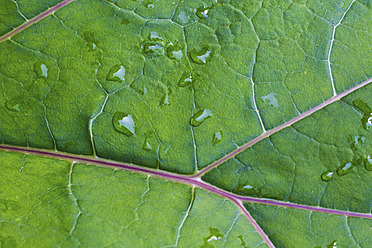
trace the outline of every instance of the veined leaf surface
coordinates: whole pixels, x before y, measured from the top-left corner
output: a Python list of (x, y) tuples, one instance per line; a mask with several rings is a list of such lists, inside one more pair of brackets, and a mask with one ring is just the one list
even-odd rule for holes
[(42, 1), (0, 0), (0, 176), (0, 247), (326, 247), (371, 247), (372, 227), (372, 97), (371, 0), (329, 1), (247, 1), (88, 0)]

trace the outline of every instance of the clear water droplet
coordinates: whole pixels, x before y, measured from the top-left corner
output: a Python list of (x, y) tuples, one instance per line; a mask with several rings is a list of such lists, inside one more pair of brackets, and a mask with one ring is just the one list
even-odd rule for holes
[(144, 143), (142, 148), (147, 151), (151, 151), (153, 149), (151, 145), (150, 144), (150, 139), (148, 138), (147, 137)]
[(135, 124), (132, 116), (123, 112), (119, 112), (119, 111), (115, 113), (112, 120), (114, 126), (116, 130), (124, 134), (129, 137), (135, 134)]
[(350, 161), (349, 163), (345, 163), (347, 164), (341, 166), (337, 168), (337, 174), (340, 176), (346, 175), (347, 174), (351, 172), (351, 171), (354, 167), (354, 166)]
[(321, 178), (322, 180), (328, 182), (332, 180), (334, 172), (328, 170), (326, 171), (323, 173), (322, 172)]
[(7, 101), (5, 104), (6, 108), (10, 111), (15, 112), (20, 112), (20, 109), (19, 102), (18, 102), (14, 100), (9, 100), (11, 101)]
[(247, 184), (240, 184), (242, 183), (238, 184), (237, 189), (236, 187), (237, 192), (241, 193), (245, 195), (255, 196), (258, 197), (262, 197), (260, 189), (254, 186)]
[(223, 132), (222, 131), (218, 131), (214, 133), (212, 141), (212, 145), (214, 145), (222, 141), (223, 136)]
[(170, 145), (165, 149), (164, 154), (166, 155), (170, 155), (171, 154), (172, 146)]
[(147, 2), (145, 5), (146, 8), (151, 8), (151, 9), (155, 7), (154, 3), (152, 2)]
[(169, 96), (167, 92), (162, 98), (160, 102), (160, 106), (164, 106), (169, 105)]
[(327, 244), (327, 248), (337, 248), (337, 240), (332, 241), (328, 246)]
[(248, 248), (247, 247), (242, 235), (238, 235), (237, 237), (241, 242), (240, 246), (244, 248)]
[(262, 96), (261, 98), (263, 102), (267, 102), (265, 101), (268, 100), (268, 104), (271, 106), (278, 108), (279, 107), (278, 102), (275, 96), (276, 95), (278, 94), (275, 93), (271, 93), (265, 96)]
[(200, 110), (194, 114), (190, 120), (190, 124), (193, 126), (197, 127), (201, 125), (205, 120), (212, 116), (212, 114), (211, 110), (207, 109), (202, 109), (204, 110)]
[(46, 65), (41, 62), (36, 62), (34, 65), (34, 70), (39, 78), (47, 78), (48, 76), (48, 69)]
[(363, 112), (363, 116), (361, 120), (363, 128), (367, 130), (368, 129), (372, 127), (372, 109), (367, 103), (360, 99), (358, 99), (353, 101), (353, 105)]
[(206, 19), (208, 16), (208, 14), (210, 10), (213, 7), (211, 6), (207, 7), (203, 6), (201, 7), (200, 7), (196, 10), (196, 14), (199, 18), (204, 19)]
[(160, 37), (158, 33), (155, 31), (151, 31), (149, 37), (150, 40), (155, 41), (164, 41), (164, 38)]
[(172, 59), (173, 60), (180, 60), (183, 56), (183, 51), (182, 53), (183, 47), (181, 45), (177, 44), (171, 44), (167, 49), (167, 54), (168, 58)]
[(186, 72), (183, 73), (179, 81), (178, 86), (181, 87), (185, 87), (191, 85), (193, 82), (193, 77), (191, 72), (186, 71)]
[(372, 171), (372, 157), (371, 159), (370, 155), (368, 155), (364, 162), (365, 163), (365, 167), (368, 171)]
[(221, 239), (224, 235), (220, 233), (219, 229), (215, 228), (209, 228), (210, 234), (210, 235), (204, 238), (203, 237), (204, 243), (202, 247), (215, 247), (213, 246), (212, 246), (208, 243), (212, 241)]
[(147, 54), (156, 55), (163, 55), (164, 53), (164, 46), (162, 44), (158, 44), (155, 42), (147, 42), (143, 44), (143, 53)]
[(143, 53), (148, 55), (155, 56), (164, 55), (165, 46), (165, 42), (164, 38), (160, 37), (158, 33), (154, 31), (151, 31), (147, 39), (143, 42), (142, 47), (142, 49)]
[(205, 47), (200, 50), (194, 50), (190, 52), (190, 57), (192, 61), (198, 64), (205, 64), (211, 60), (213, 52), (212, 51), (209, 47)]
[(120, 65), (114, 65), (110, 70), (106, 78), (109, 81), (124, 82), (125, 80), (125, 70), (124, 66)]

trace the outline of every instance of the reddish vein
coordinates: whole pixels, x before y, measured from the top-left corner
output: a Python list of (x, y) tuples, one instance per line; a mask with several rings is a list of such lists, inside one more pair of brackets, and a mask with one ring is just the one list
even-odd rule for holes
[(275, 248), (274, 244), (271, 241), (266, 234), (262, 229), (257, 223), (255, 220), (246, 209), (243, 205), (241, 201), (239, 201), (234, 198), (229, 200), (235, 203), (235, 204), (245, 216), (249, 221), (262, 238), (270, 248)]
[(1, 37), (0, 38), (0, 43), (12, 37), (22, 31), (41, 20), (48, 16), (53, 14), (56, 11), (60, 9), (65, 6), (74, 1), (75, 0), (65, 0), (60, 3), (56, 5), (51, 8), (47, 9), (46, 11), (31, 19), (26, 21), (26, 22), (9, 32)]
[(275, 133), (280, 131), (287, 127), (288, 127), (310, 115), (327, 106), (337, 101), (355, 91), (363, 87), (372, 82), (372, 77), (366, 81), (360, 84), (355, 86), (348, 90), (338, 95), (333, 97), (313, 108), (305, 112), (285, 123), (279, 126), (264, 133), (252, 140), (240, 147), (223, 157), (209, 165), (194, 175), (195, 178), (199, 177), (214, 168), (233, 157), (262, 140), (270, 136)]
[(372, 214), (352, 212), (325, 208), (314, 206), (310, 206), (293, 203), (274, 200), (242, 196), (234, 194), (207, 183), (198, 178), (193, 177), (195, 176), (181, 175), (164, 171), (141, 167), (136, 165), (103, 159), (101, 158), (94, 158), (86, 156), (70, 154), (61, 152), (37, 149), (25, 147), (20, 147), (0, 144), (0, 150), (3, 150), (22, 153), (59, 159), (100, 166), (118, 168), (132, 172), (144, 174), (189, 185), (195, 186), (230, 200), (235, 203), (240, 202), (248, 202), (275, 206), (289, 208), (305, 210), (337, 215), (370, 219), (372, 219)]

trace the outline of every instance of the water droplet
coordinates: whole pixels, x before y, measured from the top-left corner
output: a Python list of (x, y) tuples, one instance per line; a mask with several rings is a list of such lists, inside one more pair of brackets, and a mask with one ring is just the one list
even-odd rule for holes
[(332, 180), (334, 172), (332, 172), (328, 170), (326, 171), (323, 173), (322, 172), (321, 178), (322, 180), (328, 182)]
[(109, 81), (114, 81), (121, 82), (125, 81), (125, 77), (124, 79), (125, 74), (125, 70), (124, 66), (120, 65), (116, 65), (112, 67), (108, 74), (106, 78)]
[(172, 146), (170, 145), (165, 149), (164, 153), (165, 155), (169, 155), (171, 152), (171, 150)]
[(178, 86), (181, 87), (185, 87), (191, 85), (193, 82), (193, 77), (191, 72), (186, 71), (186, 72), (183, 73), (179, 81)]
[(346, 164), (337, 168), (337, 174), (340, 176), (346, 175), (347, 174), (351, 172), (351, 171), (354, 167), (354, 165), (353, 164), (349, 162), (349, 163)]
[(327, 248), (337, 248), (337, 240), (332, 241), (328, 246), (327, 244)]
[(361, 120), (362, 121), (362, 125), (364, 129), (370, 129), (368, 128), (372, 127), (372, 110), (368, 105), (367, 103), (360, 99), (358, 99), (353, 101), (353, 105), (363, 112), (363, 116)]
[(222, 131), (218, 131), (214, 133), (212, 141), (212, 145), (214, 145), (222, 141), (223, 136), (223, 132)]
[(241, 193), (247, 195), (259, 197), (262, 197), (261, 190), (260, 188), (247, 184), (245, 184), (239, 183), (237, 187), (236, 188), (236, 192)]
[(370, 129), (368, 128), (372, 127), (372, 114), (366, 121), (365, 123), (366, 129)]
[(183, 53), (182, 51), (183, 47), (181, 45), (177, 44), (171, 44), (167, 49), (167, 54), (168, 58), (175, 60), (179, 60), (183, 57)]
[(155, 41), (164, 41), (164, 38), (160, 37), (158, 33), (155, 31), (151, 31), (149, 37), (150, 40)]
[(246, 248), (247, 248), (246, 243), (245, 243), (242, 235), (240, 235), (236, 237), (241, 241), (241, 247)]
[(369, 154), (365, 160), (365, 167), (368, 171), (372, 171), (372, 158), (370, 156)]
[(198, 64), (205, 64), (211, 60), (212, 55), (212, 51), (209, 47), (205, 47), (200, 50), (194, 50), (190, 52), (190, 56), (192, 61)]
[(164, 46), (162, 44), (158, 44), (155, 42), (147, 42), (143, 44), (143, 53), (147, 54), (158, 55), (163, 55), (164, 53)]
[(211, 110), (207, 109), (203, 109), (205, 110), (200, 110), (196, 113), (194, 114), (190, 120), (190, 124), (193, 126), (197, 127), (201, 125), (205, 120), (212, 116), (212, 114)]
[(135, 134), (135, 130), (134, 128), (135, 126), (134, 121), (132, 116), (123, 112), (116, 112), (112, 120), (114, 126), (116, 130), (124, 134), (129, 137)]
[(157, 32), (153, 31), (151, 31), (149, 35), (147, 40), (142, 44), (142, 49), (144, 54), (152, 55), (153, 56), (164, 55), (164, 51), (165, 43), (164, 38), (160, 37)]
[(146, 8), (154, 8), (155, 7), (154, 3), (150, 2), (147, 2), (145, 5)]
[(20, 107), (18, 102), (14, 100), (9, 100), (11, 101), (7, 101), (5, 104), (6, 108), (10, 111), (16, 112), (20, 112)]
[(265, 96), (262, 96), (261, 98), (263, 102), (266, 102), (266, 100), (270, 101), (268, 103), (269, 105), (277, 108), (278, 106), (279, 108), (278, 102), (275, 96), (276, 95), (278, 94), (274, 93), (271, 93)]
[(219, 229), (215, 228), (210, 228), (209, 227), (210, 235), (204, 238), (203, 237), (204, 243), (202, 246), (203, 247), (215, 247), (213, 246), (212, 246), (208, 243), (214, 240), (218, 240), (222, 238), (224, 235), (219, 232)]
[(168, 93), (166, 94), (162, 97), (162, 98), (160, 102), (160, 106), (170, 105), (169, 104), (169, 97)]
[(142, 148), (147, 151), (151, 151), (153, 149), (151, 145), (150, 144), (150, 139), (148, 138), (147, 137), (144, 143)]
[(36, 62), (34, 65), (34, 70), (39, 78), (47, 78), (48, 76), (48, 69), (46, 65), (40, 62)]
[(196, 11), (196, 14), (199, 18), (204, 19), (206, 19), (208, 16), (208, 14), (211, 8), (212, 8), (211, 6), (209, 7), (201, 6), (203, 7), (199, 7)]

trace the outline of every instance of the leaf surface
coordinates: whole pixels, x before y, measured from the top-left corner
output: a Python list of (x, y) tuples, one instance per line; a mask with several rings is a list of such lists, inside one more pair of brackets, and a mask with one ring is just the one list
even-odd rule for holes
[(35, 246), (94, 247), (284, 247), (367, 247), (371, 244), (372, 173), (372, 137), (371, 56), (371, 1), (337, 1), (320, 3), (316, 1), (100, 1), (96, 0), (38, 1), (20, 1), (0, 0), (0, 42), (0, 151), (1, 172), (0, 195), (0, 244), (5, 247)]

